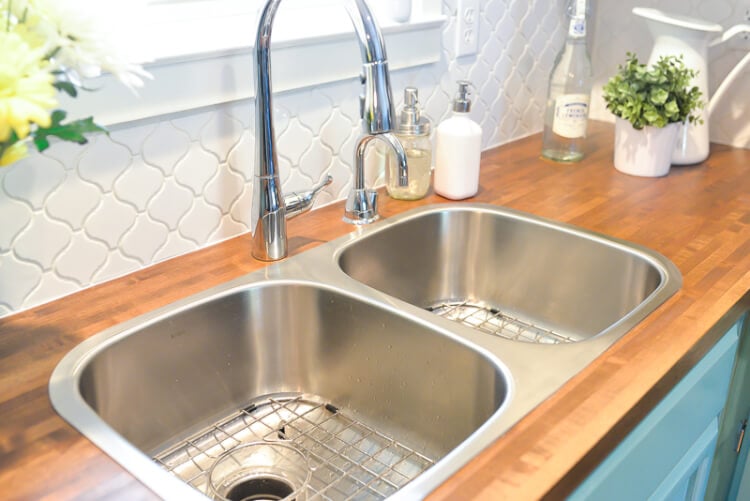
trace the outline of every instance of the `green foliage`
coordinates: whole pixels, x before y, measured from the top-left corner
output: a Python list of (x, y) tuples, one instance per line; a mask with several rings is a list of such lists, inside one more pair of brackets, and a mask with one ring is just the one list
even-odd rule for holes
[(697, 75), (697, 71), (686, 67), (682, 57), (670, 56), (662, 56), (651, 68), (639, 63), (636, 55), (628, 52), (625, 64), (619, 66), (619, 71), (603, 86), (603, 96), (609, 110), (617, 116), (630, 122), (634, 128), (639, 130), (646, 126), (664, 127), (670, 123), (680, 122), (703, 123), (697, 111), (704, 106), (701, 100), (702, 94), (698, 87), (691, 84), (692, 79)]
[(76, 84), (72, 82), (67, 74), (63, 71), (54, 71), (51, 73), (55, 76), (55, 80), (52, 86), (59, 91), (66, 93), (69, 97), (76, 98), (78, 93)]
[(92, 117), (62, 124), (66, 117), (66, 112), (61, 110), (54, 110), (51, 116), (52, 122), (50, 126), (45, 128), (39, 127), (33, 135), (33, 141), (39, 152), (46, 150), (50, 145), (48, 137), (55, 136), (62, 140), (72, 142), (79, 144), (86, 144), (87, 140), (83, 134), (98, 132), (108, 132), (104, 128), (94, 123)]

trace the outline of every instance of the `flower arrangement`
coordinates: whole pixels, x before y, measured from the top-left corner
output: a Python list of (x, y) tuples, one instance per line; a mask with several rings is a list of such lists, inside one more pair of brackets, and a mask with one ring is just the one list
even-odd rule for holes
[(143, 85), (143, 79), (150, 76), (139, 65), (129, 62), (113, 39), (102, 14), (114, 19), (112, 2), (97, 0), (0, 0), (0, 166), (8, 165), (28, 155), (28, 146), (31, 142), (41, 152), (50, 146), (50, 137), (85, 145), (87, 134), (107, 131), (93, 121), (93, 117), (66, 122), (67, 112), (58, 108), (57, 94), (61, 92), (75, 99), (81, 90), (90, 90), (84, 84), (84, 79), (98, 76), (103, 71), (111, 73), (132, 90)]
[(662, 56), (651, 68), (639, 63), (636, 55), (628, 52), (625, 64), (619, 66), (619, 71), (603, 86), (603, 95), (607, 108), (615, 115), (630, 122), (635, 129), (640, 130), (645, 126), (664, 127), (670, 123), (695, 122), (702, 123), (701, 117), (695, 112), (703, 106), (701, 100), (702, 94), (698, 87), (691, 84), (692, 79), (697, 75), (697, 71), (686, 67), (681, 57), (671, 56)]

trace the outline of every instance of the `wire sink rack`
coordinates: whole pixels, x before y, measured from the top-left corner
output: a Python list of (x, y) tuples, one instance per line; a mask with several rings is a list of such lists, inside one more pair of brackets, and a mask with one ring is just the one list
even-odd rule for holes
[(503, 312), (498, 309), (481, 303), (463, 300), (455, 301), (441, 301), (426, 308), (427, 310), (445, 318), (452, 320), (485, 333), (511, 340), (533, 343), (552, 344), (568, 343), (579, 341), (574, 338), (533, 324)]
[(432, 460), (365, 424), (350, 417), (334, 405), (314, 396), (297, 395), (283, 398), (266, 398), (243, 409), (153, 458), (158, 464), (202, 492), (208, 494), (208, 472), (216, 460), (225, 452), (244, 443), (260, 441), (283, 441), (296, 447), (306, 456), (313, 469), (311, 479), (307, 486), (306, 500), (374, 500), (387, 498), (435, 463)]

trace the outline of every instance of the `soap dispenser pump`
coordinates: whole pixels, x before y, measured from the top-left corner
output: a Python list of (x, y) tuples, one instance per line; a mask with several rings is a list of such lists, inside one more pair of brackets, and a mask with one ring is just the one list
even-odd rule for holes
[(436, 129), (436, 146), (434, 184), (434, 189), (437, 194), (449, 199), (458, 200), (474, 196), (478, 191), (482, 131), (480, 126), (468, 116), (471, 109), (470, 91), (471, 83), (467, 81), (458, 81), (458, 91), (453, 103), (453, 112), (451, 117), (441, 123)]
[(404, 104), (400, 111), (398, 123), (395, 134), (405, 150), (407, 159), (409, 183), (405, 188), (398, 183), (400, 167), (393, 154), (389, 154), (386, 158), (387, 191), (392, 198), (404, 200), (417, 200), (423, 198), (429, 190), (431, 178), (432, 145), (430, 139), (431, 125), (427, 117), (423, 116), (419, 107), (418, 90), (413, 87), (407, 87), (404, 91)]

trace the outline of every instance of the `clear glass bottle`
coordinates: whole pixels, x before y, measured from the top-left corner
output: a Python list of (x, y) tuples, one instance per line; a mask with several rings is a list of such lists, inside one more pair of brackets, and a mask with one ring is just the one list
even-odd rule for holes
[(386, 157), (386, 186), (388, 194), (394, 199), (409, 200), (415, 200), (423, 198), (429, 190), (431, 179), (432, 147), (430, 139), (431, 124), (427, 118), (421, 115), (418, 99), (418, 89), (411, 87), (407, 87), (404, 92), (404, 105), (401, 110), (395, 135), (401, 143), (406, 153), (408, 168), (409, 182), (407, 187), (398, 186), (398, 164), (395, 154), (389, 153)]
[(544, 121), (542, 157), (561, 162), (577, 162), (583, 158), (592, 83), (592, 71), (586, 43), (586, 26), (587, 0), (569, 0), (567, 13), (570, 18), (569, 28), (564, 47), (558, 55), (550, 77), (548, 96)]

